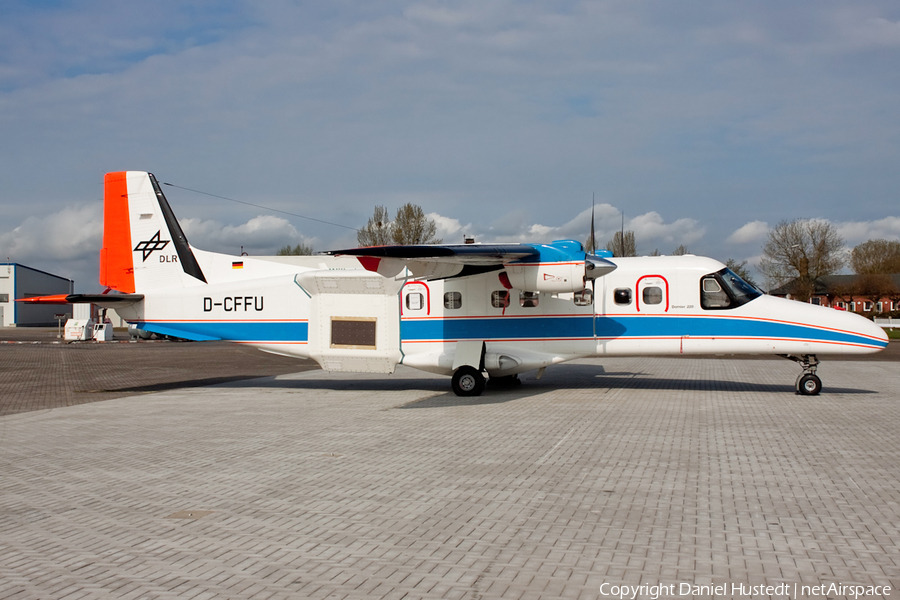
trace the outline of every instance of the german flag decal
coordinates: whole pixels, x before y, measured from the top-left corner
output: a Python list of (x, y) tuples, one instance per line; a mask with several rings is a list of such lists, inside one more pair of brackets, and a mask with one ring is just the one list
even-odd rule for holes
[(233, 262), (232, 263), (232, 268), (235, 269), (242, 269), (243, 267), (243, 261), (235, 261)]

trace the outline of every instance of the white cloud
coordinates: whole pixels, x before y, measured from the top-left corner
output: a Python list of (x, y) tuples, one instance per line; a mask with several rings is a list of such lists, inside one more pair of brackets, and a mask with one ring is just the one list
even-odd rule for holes
[[(503, 218), (494, 226), (490, 227), (468, 224), (464, 226), (456, 219), (442, 216), (437, 213), (430, 213), (428, 217), (434, 219), (447, 243), (461, 242), (461, 233), (473, 234), (479, 242), (502, 242), (545, 243), (560, 239), (574, 239), (584, 244), (590, 233), (591, 211), (589, 207), (562, 225), (549, 225), (527, 222), (521, 213), (513, 212)], [(673, 249), (681, 244), (690, 245), (701, 239), (705, 233), (705, 228), (697, 220), (686, 218), (667, 223), (659, 213), (652, 211), (626, 221), (625, 229), (635, 231), (639, 252), (649, 252), (654, 245), (671, 244)], [(619, 209), (606, 203), (595, 206), (596, 235), (598, 246), (602, 247), (619, 231), (619, 226), (611, 226), (621, 214)]]
[[(658, 243), (666, 243), (674, 246), (683, 245), (689, 246), (702, 238), (705, 233), (705, 228), (696, 219), (682, 218), (667, 224), (661, 215), (655, 211), (651, 211), (628, 221), (626, 228), (634, 231), (639, 251), (651, 244)], [(666, 253), (664, 248), (661, 253)]]
[(758, 220), (749, 222), (733, 232), (725, 241), (733, 244), (742, 244), (761, 241), (765, 238), (768, 232), (769, 228), (768, 224), (763, 221)]
[(242, 250), (252, 255), (274, 255), (280, 247), (287, 245), (296, 245), (302, 243), (315, 247), (317, 239), (302, 236), (291, 223), (281, 217), (262, 215), (253, 218), (241, 225), (226, 225), (214, 220), (190, 219), (179, 220), (192, 246), (200, 249), (238, 255)]
[(102, 222), (101, 207), (97, 202), (78, 206), (67, 206), (61, 210), (42, 217), (28, 217), (17, 227), (10, 231), (0, 232), (0, 259), (4, 260), (8, 257), (11, 261), (29, 265), (45, 261), (66, 261), (82, 259), (92, 256), (98, 256), (102, 241)]
[(457, 219), (441, 215), (434, 212), (426, 214), (426, 217), (433, 220), (436, 226), (437, 231), (436, 236), (441, 239), (447, 244), (464, 242), (463, 236), (471, 234), (473, 230), (472, 224), (470, 223), (464, 225)]
[(890, 216), (874, 221), (860, 221), (836, 223), (839, 234), (844, 238), (847, 243), (854, 246), (871, 239), (881, 239), (896, 240), (900, 239), (900, 217)]

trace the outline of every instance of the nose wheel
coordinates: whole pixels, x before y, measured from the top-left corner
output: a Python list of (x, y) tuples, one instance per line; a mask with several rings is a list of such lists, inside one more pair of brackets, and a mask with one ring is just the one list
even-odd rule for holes
[(797, 394), (804, 395), (817, 395), (821, 391), (822, 383), (819, 377), (812, 373), (803, 373), (798, 378), (796, 382), (796, 388)]
[(783, 357), (798, 363), (803, 368), (803, 372), (799, 375), (795, 383), (796, 393), (800, 395), (818, 395), (822, 388), (822, 384), (821, 380), (816, 374), (817, 366), (820, 362), (815, 355), (805, 355), (801, 356), (785, 355), (780, 355)]

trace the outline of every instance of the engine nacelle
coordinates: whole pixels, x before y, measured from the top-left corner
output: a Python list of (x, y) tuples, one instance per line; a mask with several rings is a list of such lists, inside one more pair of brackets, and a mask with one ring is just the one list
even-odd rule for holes
[(585, 289), (585, 260), (580, 261), (526, 264), (506, 264), (506, 272), (510, 285), (514, 288), (522, 291), (555, 293), (576, 292)]

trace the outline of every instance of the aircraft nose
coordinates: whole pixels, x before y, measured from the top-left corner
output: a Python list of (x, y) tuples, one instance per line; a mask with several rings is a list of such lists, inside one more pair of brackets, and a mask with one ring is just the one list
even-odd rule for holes
[(889, 338), (885, 329), (880, 326), (875, 324), (874, 322), (870, 322), (873, 329), (872, 335), (877, 336), (881, 341), (885, 342), (889, 342)]
[(880, 345), (888, 343), (889, 339), (885, 330), (871, 320), (853, 313), (844, 313), (848, 319), (848, 323), (852, 328), (858, 334), (872, 339), (873, 343)]

